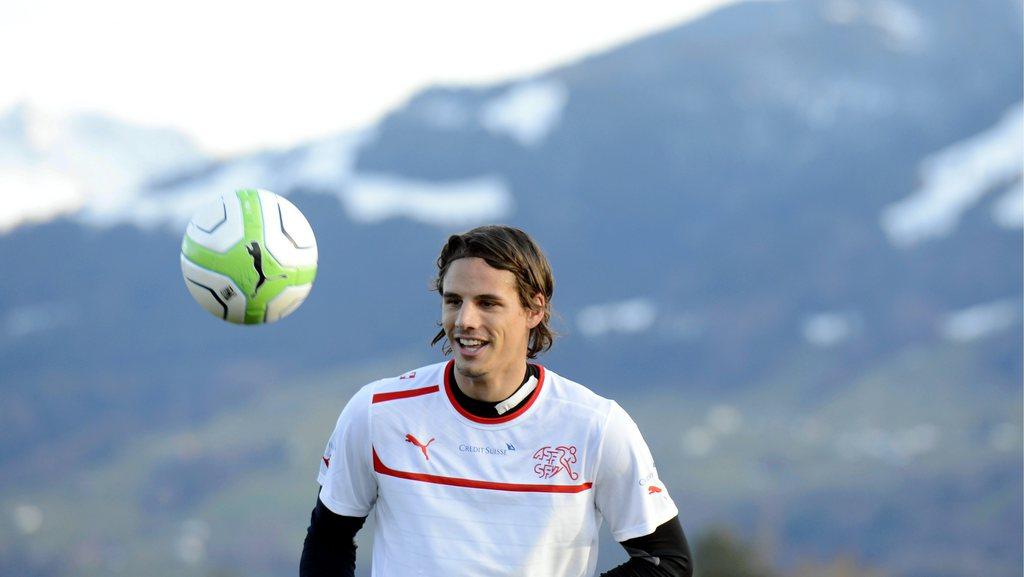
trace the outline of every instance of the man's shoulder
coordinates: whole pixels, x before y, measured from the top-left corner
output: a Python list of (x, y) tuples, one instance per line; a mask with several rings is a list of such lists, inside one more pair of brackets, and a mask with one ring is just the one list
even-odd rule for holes
[(606, 416), (615, 404), (613, 400), (604, 397), (582, 384), (565, 377), (545, 367), (545, 386), (550, 386), (551, 397), (559, 402), (570, 403), (577, 406)]
[(396, 394), (413, 391), (426, 392), (426, 388), (432, 390), (430, 392), (438, 391), (443, 388), (444, 380), (444, 371), (449, 361), (437, 363), (417, 368), (398, 375), (383, 378), (368, 384), (364, 388), (369, 394), (374, 396)]

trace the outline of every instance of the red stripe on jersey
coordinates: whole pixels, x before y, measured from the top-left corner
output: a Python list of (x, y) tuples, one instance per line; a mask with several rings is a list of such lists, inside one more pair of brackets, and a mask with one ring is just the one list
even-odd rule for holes
[(538, 398), (543, 387), (545, 378), (545, 368), (541, 365), (537, 365), (539, 372), (539, 376), (538, 383), (535, 390), (531, 394), (531, 396), (523, 406), (516, 410), (500, 417), (482, 417), (472, 414), (461, 406), (456, 399), (451, 387), (458, 386), (451, 382), (450, 373), (455, 360), (450, 360), (444, 371), (444, 375), (445, 391), (450, 402), (455, 409), (464, 417), (472, 421), (483, 424), (500, 424), (512, 420), (526, 412), (534, 403)]
[(561, 485), (527, 484), (493, 482), (402, 471), (392, 469), (383, 464), (374, 448), (372, 448), (374, 470), (378, 473), (394, 477), (428, 483), (471, 488), (517, 492), (566, 493), (579, 493), (592, 488), (592, 483), (588, 482), (578, 485)]
[(374, 394), (372, 398), (372, 403), (384, 402), (397, 399), (413, 397), (437, 392), (441, 389), (439, 385), (434, 385), (432, 386), (408, 390)]

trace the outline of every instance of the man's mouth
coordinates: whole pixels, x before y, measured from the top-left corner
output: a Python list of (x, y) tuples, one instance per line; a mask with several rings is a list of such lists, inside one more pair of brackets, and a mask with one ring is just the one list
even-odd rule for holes
[(481, 339), (467, 338), (461, 337), (455, 339), (460, 349), (463, 354), (473, 355), (489, 344), (489, 342)]

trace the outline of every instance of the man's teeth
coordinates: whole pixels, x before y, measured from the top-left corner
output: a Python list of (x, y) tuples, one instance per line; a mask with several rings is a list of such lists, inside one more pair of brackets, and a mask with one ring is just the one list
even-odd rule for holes
[(465, 347), (474, 347), (484, 345), (485, 341), (474, 339), (463, 339), (458, 339), (459, 344)]

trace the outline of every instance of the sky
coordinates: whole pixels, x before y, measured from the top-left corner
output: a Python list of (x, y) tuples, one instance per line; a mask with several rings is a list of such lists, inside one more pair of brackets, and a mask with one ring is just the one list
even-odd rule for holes
[(89, 110), (141, 125), (172, 127), (190, 134), (208, 154), (229, 155), (264, 148), (283, 148), (317, 137), (367, 126), (422, 88), (432, 84), (482, 84), (531, 74), (669, 27), (734, 0), (647, 1), (605, 4), (577, 0), (492, 3), (465, 0), (344, 2), (294, 1), (282, 2), (187, 0), (163, 3), (115, 0), (72, 2), (65, 0), (6, 0), (0, 7), (0, 64), (4, 81), (0, 89), (0, 112), (22, 102), (50, 115)]

